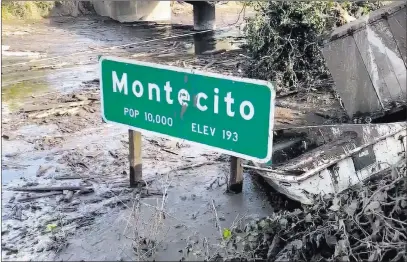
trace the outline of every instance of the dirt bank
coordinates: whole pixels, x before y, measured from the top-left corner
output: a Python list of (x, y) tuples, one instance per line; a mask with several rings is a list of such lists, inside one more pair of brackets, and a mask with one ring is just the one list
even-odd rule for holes
[(95, 13), (94, 12), (92, 5), (89, 1), (12, 1), (8, 2), (2, 2), (2, 20), (6, 20), (6, 21), (18, 19), (19, 20), (39, 20), (47, 17), (66, 16), (72, 16), (87, 15)]

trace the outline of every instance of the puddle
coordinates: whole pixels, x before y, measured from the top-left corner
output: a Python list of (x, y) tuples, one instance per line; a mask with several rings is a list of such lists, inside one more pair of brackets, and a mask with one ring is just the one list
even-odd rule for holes
[[(75, 90), (80, 89), (83, 82), (92, 80), (97, 77), (97, 65), (85, 65), (72, 68), (65, 68), (58, 70), (51, 70), (31, 71), (27, 74), (19, 74), (20, 81), (16, 82), (13, 82), (13, 75), (9, 74), (7, 77), (3, 78), (2, 89), (2, 102), (5, 102), (10, 111), (18, 110), (26, 99), (32, 96), (39, 96), (46, 93), (56, 91), (60, 91), (61, 93), (74, 91)], [(21, 81), (21, 77), (26, 77), (26, 80)]]
[(13, 160), (6, 157), (2, 158), (2, 186), (4, 186), (11, 182), (15, 183), (17, 179), (25, 180), (30, 178), (34, 178), (36, 175), (36, 173), (40, 166), (45, 164), (48, 162), (45, 158), (41, 158), (29, 160), (24, 161), (23, 165), (18, 163), (18, 160), (13, 161)]
[[(205, 237), (209, 244), (215, 245), (220, 242), (212, 203), (214, 203), (221, 228), (230, 228), (234, 222), (239, 218), (246, 222), (259, 217), (267, 216), (272, 212), (272, 208), (265, 199), (265, 193), (252, 180), (250, 175), (246, 174), (243, 193), (234, 195), (225, 194), (225, 186), (208, 189), (208, 185), (223, 171), (213, 165), (189, 172), (188, 176), (173, 179), (174, 189), (169, 189), (166, 204), (166, 218), (158, 226), (157, 239), (166, 239), (157, 246), (155, 256), (150, 258), (156, 261), (203, 261), (203, 254), (192, 252), (187, 252), (186, 248), (192, 237), (200, 244), (195, 247), (196, 251), (200, 250)], [(112, 260), (137, 261), (137, 255), (133, 248), (134, 231), (137, 230), (137, 234), (141, 236), (151, 236), (151, 230), (149, 226), (144, 226), (147, 221), (155, 221), (153, 209), (143, 204), (140, 208), (140, 217), (137, 218), (140, 223), (132, 221), (134, 215), (132, 210), (128, 209), (106, 215), (98, 219), (99, 223), (87, 230), (79, 230), (76, 238), (71, 241), (70, 245), (56, 256), (54, 260)], [(142, 199), (142, 202), (154, 207), (161, 202), (156, 199)], [(87, 250), (87, 252), (80, 252), (80, 250)]]
[(34, 145), (29, 143), (25, 141), (19, 140), (10, 141), (2, 139), (2, 156), (14, 156), (18, 154), (31, 151), (34, 149)]
[(2, 102), (7, 104), (10, 111), (18, 110), (21, 105), (23, 100), (35, 94), (42, 94), (48, 92), (50, 88), (48, 83), (44, 81), (32, 81), (28, 82), (24, 81), (24, 82), (17, 83), (6, 86), (2, 86)]
[(40, 58), (44, 56), (43, 55), (37, 52), (23, 51), (3, 51), (2, 49), (2, 55), (5, 57), (10, 57), (14, 56), (21, 57)]
[(51, 124), (49, 125), (40, 125), (42, 126), (36, 125), (26, 125), (18, 129), (15, 134), (17, 135), (21, 135), (32, 138), (34, 137), (52, 135), (50, 134), (55, 134), (58, 130), (58, 126), (55, 124)]
[(208, 32), (206, 33), (205, 33), (193, 35), (193, 38), (194, 42), (190, 47), (187, 52), (189, 54), (193, 54), (200, 55), (206, 53), (204, 52), (219, 50), (232, 50), (239, 49), (239, 46), (237, 42), (232, 42), (230, 39), (226, 38), (218, 39), (217, 35), (213, 32)]

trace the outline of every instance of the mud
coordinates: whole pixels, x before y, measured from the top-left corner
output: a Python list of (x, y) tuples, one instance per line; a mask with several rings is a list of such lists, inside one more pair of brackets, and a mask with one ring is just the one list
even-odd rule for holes
[[(154, 24), (121, 24), (101, 17), (57, 17), (34, 22), (6, 22), (3, 26), (3, 44), (8, 53), (2, 57), (2, 221), (2, 260), (133, 260), (137, 259), (176, 260), (201, 260), (215, 254), (222, 237), (218, 229), (231, 228), (236, 224), (270, 214), (273, 209), (262, 188), (250, 174), (245, 174), (243, 194), (227, 194), (226, 182), (229, 170), (228, 159), (218, 153), (184, 143), (178, 143), (145, 134), (143, 138), (143, 175), (146, 185), (141, 188), (129, 189), (128, 150), (128, 131), (122, 128), (103, 123), (100, 112), (97, 55), (106, 54), (236, 75), (240, 75), (239, 62), (245, 56), (239, 56), (236, 43), (243, 16), (239, 17), (240, 7), (226, 10), (227, 18), (218, 20), (220, 27), (239, 21), (231, 30), (221, 30), (211, 37), (216, 45), (202, 48), (207, 50), (226, 49), (218, 55), (195, 55), (196, 44), (207, 41), (190, 35), (182, 38), (160, 39), (168, 36), (191, 33), (188, 27)], [(177, 10), (173, 24), (192, 24), (192, 13)], [(16, 192), (17, 187), (34, 190), (49, 186), (49, 192)], [(60, 186), (80, 187), (80, 190), (52, 190)], [(120, 48), (106, 49), (128, 43), (139, 43)]]

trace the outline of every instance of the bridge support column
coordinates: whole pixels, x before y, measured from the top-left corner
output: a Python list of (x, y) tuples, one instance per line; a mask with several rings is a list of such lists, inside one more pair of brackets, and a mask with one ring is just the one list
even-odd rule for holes
[(122, 22), (150, 21), (171, 21), (171, 10), (170, 1), (153, 1), (147, 0), (133, 1), (129, 0), (123, 1), (112, 1), (92, 0), (94, 8), (97, 14), (109, 17), (117, 21)]
[(211, 30), (215, 29), (215, 5), (212, 5), (207, 2), (189, 2), (194, 5), (193, 6), (194, 29), (195, 30), (201, 31), (206, 30)]

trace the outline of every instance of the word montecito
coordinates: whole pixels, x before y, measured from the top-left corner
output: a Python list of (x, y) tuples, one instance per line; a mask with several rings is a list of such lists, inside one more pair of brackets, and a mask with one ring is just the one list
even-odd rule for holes
[[(129, 95), (129, 85), (127, 76), (127, 72), (122, 74), (120, 80), (119, 79), (116, 71), (112, 71), (113, 88), (113, 92), (119, 92), (125, 95)], [(255, 112), (253, 104), (249, 101), (244, 101), (240, 103), (239, 110), (240, 116), (245, 120), (251, 120), (254, 116)], [(161, 94), (162, 91), (158, 85), (153, 83), (148, 83), (147, 85), (148, 99), (152, 101), (154, 100), (159, 103), (163, 100)], [(208, 98), (207, 94), (203, 92), (199, 92), (194, 99), (196, 106), (202, 112), (209, 110), (209, 109), (205, 102)], [(145, 87), (140, 81), (136, 80), (131, 85), (131, 92), (135, 97), (140, 98), (145, 94)], [(224, 99), (223, 99), (226, 104), (226, 114), (230, 117), (234, 117), (236, 112), (233, 110), (232, 106), (235, 102), (231, 92), (228, 92)], [(187, 106), (191, 99), (189, 92), (185, 89), (179, 90), (177, 99), (179, 104), (182, 106)], [(165, 102), (170, 105), (174, 103), (172, 96), (172, 88), (170, 82), (168, 80), (163, 88), (165, 93)], [(213, 114), (219, 114), (219, 95), (218, 97), (219, 89), (214, 87), (213, 102)]]

